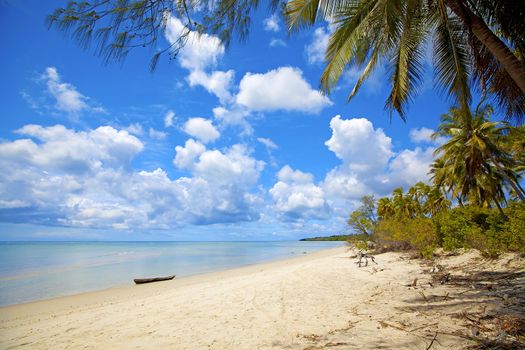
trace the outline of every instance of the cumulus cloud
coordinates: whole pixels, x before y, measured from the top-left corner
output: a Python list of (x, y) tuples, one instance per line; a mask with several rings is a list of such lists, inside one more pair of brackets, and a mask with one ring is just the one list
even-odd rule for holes
[(174, 164), (179, 168), (184, 169), (193, 169), (195, 161), (200, 155), (206, 151), (206, 148), (203, 144), (192, 139), (186, 141), (185, 146), (176, 146), (175, 151), (176, 151), (176, 155), (174, 160)]
[(240, 126), (243, 130), (241, 135), (250, 135), (253, 133), (253, 129), (246, 119), (250, 116), (250, 111), (243, 107), (238, 106), (234, 106), (231, 108), (226, 108), (222, 106), (213, 108), (213, 112), (214, 118), (222, 124), (220, 125), (229, 126)]
[(330, 171), (325, 178), (323, 187), (328, 195), (349, 200), (356, 200), (367, 194), (385, 195), (389, 193), (395, 188), (401, 186), (410, 186), (419, 181), (429, 181), (428, 172), (434, 148), (430, 147), (425, 149), (417, 148), (413, 150), (405, 149), (398, 152), (394, 152), (391, 140), (380, 127), (376, 129), (368, 119), (358, 118), (345, 120), (336, 115), (331, 121), (332, 137), (324, 144), (343, 161), (340, 165)]
[(14, 157), (27, 162), (32, 166), (42, 167), (45, 171), (63, 171), (76, 173), (88, 171), (94, 171), (104, 166), (116, 168), (127, 167), (135, 155), (142, 151), (144, 147), (142, 142), (134, 136), (123, 130), (117, 130), (109, 126), (101, 126), (94, 130), (78, 132), (68, 129), (62, 125), (57, 125), (50, 127), (44, 127), (37, 125), (27, 125), (16, 131), (20, 135), (29, 136), (40, 142), (36, 143), (31, 139), (22, 139), (0, 144), (0, 152), (3, 157)]
[(390, 183), (398, 184), (405, 187), (411, 186), (420, 181), (427, 182), (429, 181), (429, 175), (428, 173), (433, 159), (434, 147), (422, 148), (418, 147), (413, 150), (405, 149), (395, 156), (391, 161), (389, 167), (389, 174), (386, 180)]
[(274, 208), (284, 221), (295, 221), (303, 219), (325, 219), (330, 212), (330, 208), (327, 202), (322, 188), (313, 184), (313, 175), (296, 170), (288, 166), (284, 166), (277, 174), (277, 183), (268, 191), (274, 201)]
[(190, 72), (187, 79), (190, 86), (202, 86), (209, 92), (216, 95), (222, 103), (229, 101), (231, 98), (230, 90), (234, 75), (234, 70), (208, 72), (217, 65), (219, 59), (224, 55), (225, 49), (218, 37), (204, 33), (204, 35), (194, 31), (189, 31), (178, 18), (171, 16), (167, 22), (165, 34), (168, 41), (172, 44), (176, 44), (181, 36), (186, 35), (186, 44), (181, 48), (177, 57), (179, 64)]
[(337, 114), (330, 122), (330, 126), (332, 130), (332, 137), (324, 143), (329, 149), (337, 155), (350, 170), (359, 173), (369, 173), (377, 171), (384, 168), (393, 154), (391, 138), (385, 135), (382, 129), (375, 129), (370, 121), (364, 118), (359, 118), (344, 120)]
[(305, 48), (306, 55), (309, 63), (312, 64), (320, 64), (324, 62), (325, 54), (329, 39), (330, 35), (329, 31), (323, 27), (318, 27), (314, 32), (312, 40)]
[(425, 143), (432, 144), (441, 145), (446, 142), (446, 138), (444, 137), (439, 137), (434, 140), (432, 140), (432, 136), (435, 131), (432, 129), (431, 129), (423, 127), (419, 128), (415, 128), (410, 130), (410, 134), (409, 134), (411, 141), (417, 144), (420, 143)]
[(175, 114), (172, 110), (169, 110), (164, 117), (164, 126), (167, 128), (173, 126)]
[(277, 32), (280, 30), (279, 19), (277, 15), (278, 14), (273, 14), (273, 15), (267, 18), (263, 21), (264, 26), (264, 30), (273, 32)]
[(322, 181), (315, 183), (311, 174), (292, 169), (288, 166), (282, 168), (278, 174), (278, 181), (269, 191), (274, 203), (274, 209), (283, 221), (302, 222), (324, 218), (330, 213), (329, 220), (344, 222), (349, 212), (359, 205), (359, 199), (365, 195), (386, 196), (395, 188), (402, 186), (406, 188), (420, 181), (429, 182), (428, 171), (433, 158), (434, 147), (406, 149), (395, 152), (390, 138), (379, 128), (375, 128), (370, 120), (363, 118), (344, 119), (337, 115), (330, 122), (332, 134), (325, 144), (341, 162), (327, 173)]
[(205, 144), (214, 141), (220, 137), (220, 133), (215, 127), (210, 120), (203, 118), (198, 117), (188, 119), (184, 125), (183, 129), (187, 134), (196, 138)]
[(207, 150), (205, 146), (193, 140), (188, 140), (185, 146), (177, 148), (176, 165), (189, 171), (190, 176), (170, 179), (165, 170), (141, 171), (132, 169), (130, 163), (145, 147), (140, 140), (126, 131), (104, 126), (92, 130), (76, 131), (60, 125), (45, 127), (37, 125), (27, 125), (17, 131), (21, 138), (0, 143), (0, 166), (5, 170), (0, 175), (0, 221), (83, 227), (99, 227), (121, 229), (173, 228), (189, 224), (203, 224), (257, 220), (261, 201), (258, 191), (255, 187), (265, 163), (253, 158), (244, 146), (235, 145), (223, 151)]
[(236, 97), (236, 102), (241, 105), (255, 111), (264, 111), (281, 110), (300, 111), (308, 113), (318, 113), (323, 108), (332, 104), (332, 102), (318, 91), (313, 89), (310, 85), (304, 78), (300, 69), (289, 67), (282, 67), (263, 74), (259, 74), (247, 73), (242, 79), (240, 83), (238, 95)]
[(209, 74), (204, 72), (200, 70), (196, 70), (191, 72), (187, 79), (190, 86), (195, 86), (199, 85), (204, 87), (207, 91), (217, 96), (222, 104), (230, 101), (232, 97), (230, 91), (232, 84), (234, 76), (234, 70), (222, 71), (214, 71)]
[(431, 142), (431, 137), (434, 132), (434, 130), (423, 127), (421, 128), (411, 129), (409, 135), (411, 140), (415, 143), (426, 143)]
[(167, 22), (165, 34), (168, 41), (172, 44), (176, 43), (182, 35), (187, 34), (186, 44), (181, 49), (177, 58), (181, 66), (191, 71), (200, 70), (204, 70), (215, 65), (220, 57), (222, 57), (225, 51), (224, 47), (221, 43), (219, 38), (208, 34), (200, 34), (194, 31), (189, 31), (178, 18), (171, 16)]

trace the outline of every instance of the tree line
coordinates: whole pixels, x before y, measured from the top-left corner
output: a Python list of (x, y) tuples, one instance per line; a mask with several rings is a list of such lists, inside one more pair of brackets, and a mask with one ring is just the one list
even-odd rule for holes
[(395, 189), (390, 196), (375, 201), (371, 195), (363, 197), (361, 206), (350, 214), (348, 222), (355, 232), (390, 249), (417, 249), (425, 256), (430, 256), (435, 248), (442, 247), (449, 250), (464, 247), (478, 248), (486, 255), (492, 256), (504, 251), (525, 251), (525, 193), (520, 183), (525, 169), (525, 127), (512, 127), (509, 123), (491, 121), (492, 108), (488, 105), (480, 105), (473, 111), (464, 114), (460, 108), (453, 108), (441, 118), (442, 122), (433, 137), (445, 138), (444, 143), (435, 150), (435, 158), (430, 171), (432, 184), (418, 183), (404, 192), (402, 188)]

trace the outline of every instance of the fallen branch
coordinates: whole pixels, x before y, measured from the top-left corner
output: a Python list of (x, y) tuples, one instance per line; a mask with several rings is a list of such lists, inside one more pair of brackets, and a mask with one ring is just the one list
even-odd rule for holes
[(414, 331), (426, 328), (433, 326), (439, 325), (438, 321), (437, 323), (436, 323), (425, 325), (418, 327), (415, 328), (410, 330), (409, 332), (414, 332)]
[(426, 349), (427, 350), (429, 350), (431, 348), (437, 337), (438, 333), (436, 332), (432, 340)]

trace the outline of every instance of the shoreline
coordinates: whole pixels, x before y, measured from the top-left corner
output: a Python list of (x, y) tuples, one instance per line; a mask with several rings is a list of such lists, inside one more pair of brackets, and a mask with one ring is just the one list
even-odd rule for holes
[[(519, 292), (525, 287), (525, 258), (510, 254), (497, 261), (484, 260), (474, 251), (459, 256), (443, 257), (434, 262), (441, 272), (431, 276), (429, 266), (402, 253), (383, 253), (375, 256), (378, 263), (359, 268), (345, 246), (286, 259), (145, 285), (119, 287), (93, 292), (0, 308), (0, 348), (78, 348), (153, 349), (164, 348), (187, 349), (279, 349), (305, 350), (324, 349), (426, 349), (430, 345), (435, 349), (459, 348), (474, 344), (483, 336), (497, 338), (500, 320), (506, 319), (509, 308), (514, 307), (517, 315), (524, 314)], [(450, 278), (444, 285), (434, 280), (439, 273), (450, 272)], [(479, 320), (476, 337), (471, 336), (473, 324), (470, 320)]]
[[(133, 295), (140, 296), (142, 292), (160, 292), (165, 289), (177, 288), (203, 282), (209, 280), (215, 280), (235, 276), (240, 274), (256, 272), (256, 270), (283, 266), (295, 261), (304, 261), (339, 253), (342, 249), (347, 252), (348, 248), (342, 247), (322, 249), (308, 254), (299, 253), (295, 256), (282, 258), (268, 262), (255, 263), (219, 271), (200, 273), (188, 276), (180, 277), (176, 277), (173, 280), (141, 285), (135, 285), (131, 279), (130, 283), (117, 285), (112, 287), (44, 299), (31, 301), (23, 303), (0, 306), (0, 322), (4, 320), (4, 316), (17, 309), (21, 310), (45, 307), (51, 304), (54, 306), (73, 307), (78, 303), (82, 304), (88, 299), (95, 302), (102, 302), (108, 298), (114, 299), (119, 296), (124, 296)], [(137, 288), (142, 288), (145, 290), (141, 291)]]
[[(290, 241), (291, 242), (233, 242), (173, 242), (169, 244), (154, 242), (144, 245), (139, 242), (118, 242), (113, 246), (104, 242), (94, 242), (101, 245), (92, 247), (90, 243), (78, 242), (45, 242), (46, 247), (42, 248), (39, 242), (28, 242), (28, 248), (17, 244), (14, 248), (4, 247), (0, 254), (7, 262), (0, 278), (0, 307), (5, 307), (119, 287), (133, 285), (133, 279), (155, 276), (176, 275), (179, 279), (191, 276), (215, 272), (302, 256), (304, 251), (310, 254), (317, 251), (333, 248), (344, 245), (326, 243)], [(44, 263), (39, 266), (31, 266), (20, 259), (8, 260), (15, 252), (20, 256), (30, 254), (37, 259), (41, 259)], [(58, 257), (48, 259), (47, 255), (52, 257), (55, 251)], [(73, 244), (76, 248), (70, 249), (69, 244)]]

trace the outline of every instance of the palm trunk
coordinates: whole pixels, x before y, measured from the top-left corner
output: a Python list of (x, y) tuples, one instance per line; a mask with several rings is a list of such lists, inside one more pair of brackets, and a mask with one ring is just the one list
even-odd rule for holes
[(501, 216), (506, 219), (507, 217), (501, 207), (497, 199), (498, 198), (495, 198), (493, 199)]
[(516, 57), (512, 52), (490, 29), (483, 20), (478, 16), (467, 6), (465, 6), (461, 0), (444, 0), (446, 5), (462, 20), (471, 31), (474, 36), (490, 51), (525, 95), (525, 66)]

